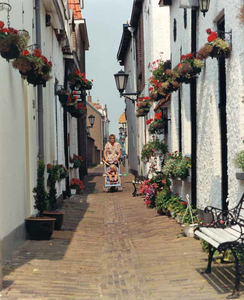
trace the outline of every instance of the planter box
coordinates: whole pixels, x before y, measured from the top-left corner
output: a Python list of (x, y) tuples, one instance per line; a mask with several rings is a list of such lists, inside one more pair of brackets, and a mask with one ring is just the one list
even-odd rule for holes
[(236, 174), (236, 178), (239, 180), (244, 180), (244, 172), (237, 172)]

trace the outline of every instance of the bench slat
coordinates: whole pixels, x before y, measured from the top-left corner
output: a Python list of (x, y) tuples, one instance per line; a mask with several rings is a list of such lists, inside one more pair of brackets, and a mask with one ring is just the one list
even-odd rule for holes
[(200, 228), (200, 231), (207, 235), (208, 236), (212, 239), (221, 244), (222, 243), (228, 242), (232, 242), (237, 240), (237, 237), (231, 234), (227, 231), (224, 230), (226, 229), (216, 228)]
[(217, 249), (220, 244), (214, 240), (210, 238), (210, 237), (198, 230), (196, 230), (195, 233), (195, 235), (199, 237), (200, 238), (201, 238), (210, 244), (215, 248)]
[(240, 227), (239, 225), (235, 225), (230, 228), (226, 228), (225, 230), (238, 238), (240, 237), (241, 233)]

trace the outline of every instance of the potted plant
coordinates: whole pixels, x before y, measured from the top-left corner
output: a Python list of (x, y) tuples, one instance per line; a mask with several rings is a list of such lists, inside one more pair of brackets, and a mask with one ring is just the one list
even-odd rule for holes
[(175, 169), (177, 165), (182, 159), (182, 154), (177, 151), (176, 151), (172, 153), (169, 153), (169, 158), (166, 160), (164, 165), (162, 171), (166, 176), (170, 178), (174, 178), (175, 176)]
[(79, 156), (75, 154), (73, 154), (73, 159), (71, 156), (70, 158), (70, 162), (73, 166), (73, 168), (80, 168), (84, 162), (84, 158), (83, 160), (82, 156)]
[(70, 185), (71, 193), (72, 195), (76, 194), (78, 191), (78, 193), (83, 191), (84, 190), (84, 186), (82, 181), (79, 179), (74, 178), (70, 181)]
[(16, 29), (12, 28), (6, 28), (4, 22), (0, 21), (0, 52), (2, 57), (4, 58), (8, 61), (11, 59), (17, 58), (20, 54), (26, 47), (27, 45), (27, 41), (29, 37), (28, 33), (24, 31), (22, 35)]
[(185, 157), (180, 160), (177, 160), (177, 162), (175, 166), (174, 173), (174, 177), (177, 177), (181, 179), (182, 180), (186, 179), (189, 175), (189, 171), (191, 168), (191, 159), (189, 157)]
[(70, 73), (68, 76), (68, 80), (70, 84), (70, 87), (73, 91), (74, 89), (81, 90), (88, 90), (92, 89), (93, 81), (92, 79), (91, 81), (86, 79), (85, 72), (81, 73), (79, 69), (76, 69), (74, 73)]
[(66, 167), (62, 164), (58, 165), (59, 169), (59, 176), (58, 181), (63, 180), (61, 179), (65, 179), (69, 176), (69, 172)]
[(141, 153), (141, 160), (145, 163), (149, 161), (151, 157), (155, 155), (155, 151), (159, 151), (160, 155), (162, 155), (168, 152), (168, 147), (165, 141), (160, 141), (160, 140), (156, 138), (154, 141), (150, 141), (146, 144), (143, 147)]
[(194, 237), (194, 231), (197, 226), (198, 226), (199, 222), (199, 220), (197, 214), (197, 210), (193, 209), (189, 204), (188, 208), (184, 214), (183, 217), (183, 223), (181, 226), (185, 235), (192, 238)]
[(152, 187), (154, 186), (151, 186), (145, 190), (146, 194), (144, 201), (145, 201), (145, 206), (146, 204), (147, 208), (153, 208), (155, 207), (155, 203), (156, 195), (155, 188)]
[(53, 233), (55, 220), (54, 218), (43, 217), (43, 213), (46, 208), (48, 200), (48, 196), (45, 187), (44, 181), (45, 165), (43, 160), (38, 161), (37, 176), (37, 185), (33, 190), (35, 201), (34, 208), (38, 210), (38, 213), (37, 217), (30, 217), (25, 220), (26, 230), (28, 235), (30, 239), (35, 240), (46, 240), (50, 239)]
[[(62, 226), (64, 218), (65, 213), (58, 210), (57, 209), (57, 197), (56, 182), (60, 180), (60, 176), (65, 179), (67, 174), (66, 171), (62, 165), (54, 165), (48, 164), (47, 166), (47, 170), (48, 176), (47, 185), (49, 186), (48, 201), (48, 210), (44, 211), (42, 215), (54, 218), (55, 218), (55, 224), (54, 229), (56, 230), (60, 230)], [(60, 174), (60, 170), (62, 170), (61, 172)]]
[(34, 49), (33, 53), (31, 53), (27, 50), (25, 50), (20, 54), (18, 58), (13, 61), (13, 67), (19, 70), (19, 71), (23, 78), (27, 80), (30, 84), (36, 85), (41, 84), (45, 87), (46, 86), (46, 82), (51, 78), (50, 74), (52, 70), (52, 62), (48, 60), (45, 56), (42, 55), (40, 50), (36, 49)]
[(155, 200), (155, 208), (158, 214), (163, 215), (169, 215), (169, 211), (168, 209), (169, 205), (169, 201), (171, 197), (171, 192), (169, 186), (165, 186), (163, 190), (158, 193)]

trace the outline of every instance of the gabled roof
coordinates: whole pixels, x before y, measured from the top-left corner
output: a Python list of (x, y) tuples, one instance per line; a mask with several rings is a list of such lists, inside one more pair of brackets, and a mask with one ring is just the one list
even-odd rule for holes
[(132, 12), (130, 23), (132, 27), (137, 28), (138, 23), (140, 16), (140, 14), (142, 10), (142, 5), (144, 0), (134, 0), (134, 2)]
[(82, 18), (81, 9), (79, 0), (69, 0), (69, 9), (72, 9), (73, 11), (75, 20), (80, 19)]
[(123, 32), (119, 48), (117, 55), (117, 60), (120, 61), (120, 65), (124, 65), (124, 62), (125, 56), (131, 41), (131, 34), (128, 28), (129, 28), (129, 25), (127, 24), (123, 24)]

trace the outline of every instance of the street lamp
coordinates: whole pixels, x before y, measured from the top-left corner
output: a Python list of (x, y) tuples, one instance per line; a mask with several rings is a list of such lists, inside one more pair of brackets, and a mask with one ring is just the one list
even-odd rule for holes
[(124, 72), (122, 70), (115, 74), (114, 74), (116, 85), (117, 88), (120, 93), (120, 96), (124, 96), (130, 100), (134, 102), (138, 99), (136, 99), (131, 98), (127, 96), (136, 96), (138, 98), (139, 92), (133, 93), (123, 93), (126, 88), (127, 83), (129, 75)]
[(202, 12), (205, 18), (206, 11), (207, 12), (208, 12), (210, 4), (210, 0), (199, 0), (199, 5), (201, 13)]
[(123, 127), (119, 127), (119, 133), (123, 134), (124, 130), (124, 128)]
[(86, 126), (89, 128), (93, 128), (93, 127), (95, 120), (95, 116), (91, 115), (88, 117), (88, 118), (91, 125), (92, 126)]

